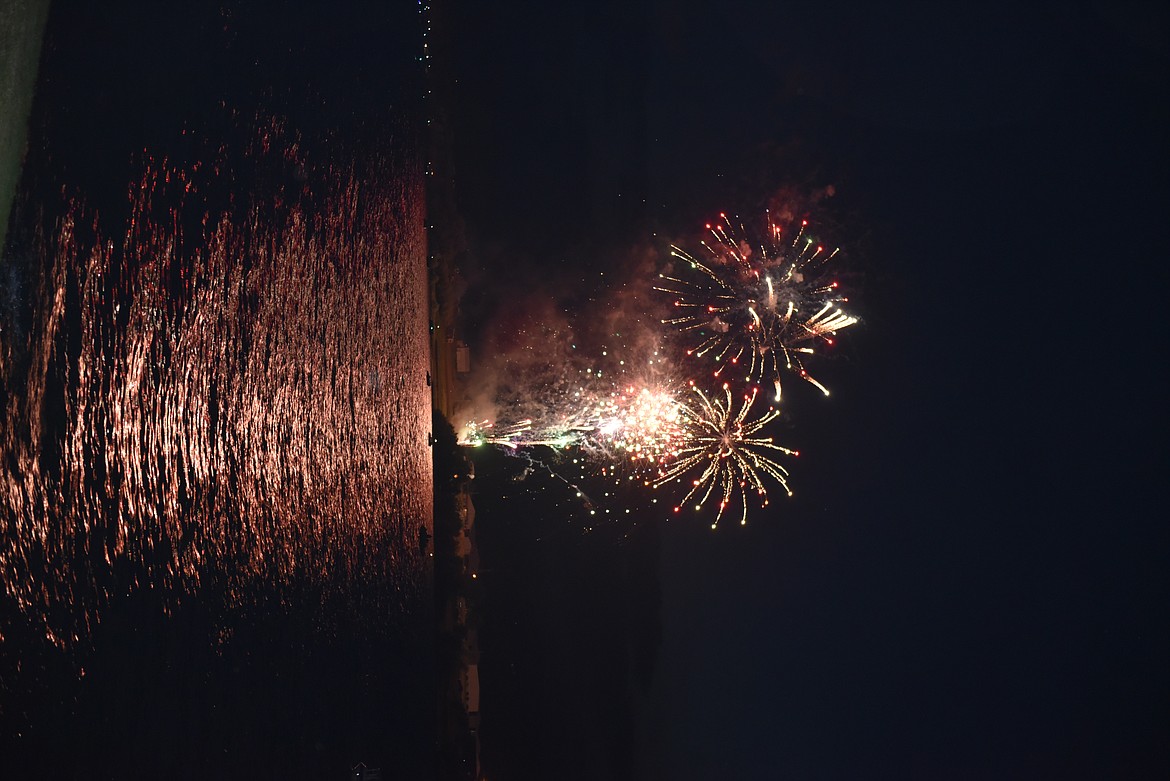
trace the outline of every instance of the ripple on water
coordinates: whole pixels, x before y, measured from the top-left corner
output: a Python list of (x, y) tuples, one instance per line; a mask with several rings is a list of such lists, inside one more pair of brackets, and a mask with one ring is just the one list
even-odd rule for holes
[(56, 221), (43, 220), (32, 240), (40, 281), (27, 284), (34, 312), (25, 328), (4, 327), (0, 366), (6, 389), (0, 438), (0, 564), (8, 604), (63, 647), (84, 638), (111, 599), (151, 589), (166, 607), (211, 590), (229, 608), (288, 590), (360, 595), (393, 613), (423, 598), (426, 565), (416, 543), (419, 525), (431, 525), (430, 398), (425, 379), (429, 361), (422, 181), (410, 164), (391, 159), (324, 165), (309, 159), (279, 123), (265, 123), (238, 155), (224, 148), (200, 162), (180, 166), (164, 159), (143, 159), (140, 180), (129, 190), (126, 223), (112, 226), (74, 196)]

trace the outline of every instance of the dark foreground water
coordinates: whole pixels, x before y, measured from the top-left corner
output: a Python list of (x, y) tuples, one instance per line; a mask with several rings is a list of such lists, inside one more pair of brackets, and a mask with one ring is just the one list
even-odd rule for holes
[[(380, 144), (322, 143), (331, 134), (316, 127), (308, 141), (281, 111), (240, 110), (223, 100), (194, 122), (164, 123), (119, 166), (77, 159), (82, 127), (54, 128), (62, 111), (42, 104), (0, 274), (0, 779), (44, 775), (83, 778), (345, 778), (358, 762), (382, 769), (384, 778), (425, 777), (432, 766), (434, 711), (429, 557), (418, 548), (419, 528), (432, 525), (426, 264), (421, 170), (407, 131)], [(68, 106), (70, 89), (43, 85)], [(58, 43), (77, 31), (58, 20)], [(121, 184), (103, 175), (125, 170)]]

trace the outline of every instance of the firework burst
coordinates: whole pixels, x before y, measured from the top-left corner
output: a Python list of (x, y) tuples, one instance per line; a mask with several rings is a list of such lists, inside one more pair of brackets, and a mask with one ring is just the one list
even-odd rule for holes
[[(729, 514), (739, 514), (740, 525), (746, 524), (750, 504), (769, 505), (768, 491), (778, 483), (789, 496), (788, 471), (779, 461), (797, 452), (775, 443), (766, 430), (781, 416), (775, 407), (762, 401), (759, 385), (740, 396), (729, 382), (721, 382), (717, 392), (706, 391), (699, 378), (683, 380), (670, 356), (659, 350), (657, 333), (649, 344), (639, 337), (637, 348), (602, 346), (599, 362), (579, 369), (574, 375), (559, 373), (557, 382), (517, 402), (497, 406), (504, 419), (466, 424), (458, 440), (464, 446), (494, 445), (536, 464), (584, 495), (576, 483), (593, 484), (595, 498), (601, 503), (631, 499), (628, 488), (677, 490), (675, 513), (690, 504), (697, 510), (713, 510), (713, 529)], [(582, 502), (592, 515), (612, 508), (595, 506), (587, 499)], [(520, 418), (519, 409), (537, 411), (535, 415)], [(542, 448), (555, 451), (546, 458), (534, 452)]]
[(761, 436), (762, 430), (779, 416), (780, 412), (771, 406), (763, 415), (752, 417), (752, 410), (759, 392), (756, 388), (736, 405), (729, 385), (724, 383), (722, 396), (710, 396), (694, 386), (695, 402), (681, 406), (681, 420), (686, 437), (671, 461), (662, 468), (654, 484), (655, 488), (672, 482), (681, 481), (698, 471), (686, 495), (674, 509), (677, 514), (682, 507), (694, 501), (696, 510), (700, 510), (713, 498), (719, 502), (712, 529), (716, 528), (727, 509), (738, 500), (741, 509), (740, 524), (746, 524), (749, 491), (756, 493), (761, 507), (769, 504), (765, 477), (777, 481), (788, 495), (793, 495), (787, 483), (788, 471), (774, 459), (777, 454), (797, 456), (799, 452), (775, 444), (771, 437)]
[(838, 284), (826, 272), (826, 266), (840, 250), (828, 251), (806, 232), (807, 220), (790, 230), (791, 238), (767, 216), (765, 239), (752, 246), (742, 225), (737, 230), (723, 213), (718, 223), (706, 226), (714, 241), (701, 241), (704, 251), (699, 258), (672, 244), (670, 253), (697, 274), (677, 275), (661, 274), (656, 290), (673, 295), (677, 315), (662, 321), (699, 340), (687, 353), (698, 358), (712, 358), (717, 365), (713, 375), (772, 382), (780, 400), (782, 372), (793, 372), (828, 395), (829, 391), (807, 372), (802, 360), (813, 353), (818, 345), (831, 345), (837, 332), (859, 322), (839, 306), (848, 300), (838, 293)]
[(603, 404), (598, 426), (589, 438), (613, 459), (627, 462), (637, 469), (644, 467), (655, 468), (675, 456), (686, 434), (682, 422), (682, 407), (674, 392), (664, 387), (631, 385), (614, 392)]

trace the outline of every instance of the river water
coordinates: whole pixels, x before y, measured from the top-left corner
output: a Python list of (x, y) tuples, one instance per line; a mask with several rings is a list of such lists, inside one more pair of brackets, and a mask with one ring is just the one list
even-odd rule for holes
[[(18, 778), (34, 769), (70, 777), (232, 777), (343, 778), (358, 761), (392, 774), (423, 772), (432, 727), (430, 559), (419, 547), (419, 530), (432, 522), (431, 423), (424, 212), (421, 169), (412, 150), (393, 145), (356, 155), (304, 144), (296, 128), (272, 114), (223, 108), (208, 132), (172, 158), (145, 145), (132, 161), (124, 198), (94, 198), (61, 173), (25, 175), (0, 276), (0, 774)], [(51, 166), (51, 156), (33, 154), (29, 164)]]

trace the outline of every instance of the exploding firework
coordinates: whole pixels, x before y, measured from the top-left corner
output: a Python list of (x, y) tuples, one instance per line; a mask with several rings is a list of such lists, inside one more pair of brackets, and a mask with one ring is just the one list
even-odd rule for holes
[(680, 386), (668, 368), (671, 362), (656, 349), (634, 353), (602, 349), (602, 362), (583, 367), (570, 375), (563, 366), (549, 381), (544, 374), (536, 379), (534, 391), (521, 390), (495, 402), (497, 418), (466, 422), (457, 437), (460, 446), (498, 445), (514, 451), (526, 447), (580, 448), (591, 460), (657, 463), (670, 451), (679, 434), (677, 391)]
[(666, 386), (630, 385), (616, 391), (603, 403), (598, 427), (590, 434), (590, 440), (614, 460), (627, 463), (637, 471), (643, 468), (656, 469), (677, 455), (686, 437), (683, 415), (683, 406), (672, 391)]
[(828, 251), (806, 232), (807, 220), (796, 226), (791, 239), (767, 216), (766, 238), (753, 248), (742, 225), (736, 230), (723, 213), (718, 224), (706, 226), (715, 241), (701, 241), (704, 251), (701, 259), (672, 244), (670, 254), (698, 274), (661, 274), (656, 290), (676, 296), (673, 303), (679, 314), (662, 321), (699, 340), (687, 353), (700, 358), (711, 357), (717, 365), (713, 377), (740, 376), (746, 381), (771, 381), (780, 399), (782, 371), (792, 371), (828, 395), (827, 388), (807, 373), (802, 358), (814, 353), (819, 344), (832, 345), (834, 334), (859, 321), (839, 306), (848, 300), (838, 293), (838, 283), (830, 278), (825, 267), (840, 250)]
[[(787, 469), (776, 459), (796, 452), (774, 443), (764, 430), (781, 415), (771, 406), (761, 413), (755, 405), (761, 389), (749, 390), (739, 403), (728, 382), (715, 394), (706, 393), (698, 381), (681, 379), (668, 353), (659, 349), (657, 334), (649, 345), (642, 338), (634, 349), (603, 347), (598, 362), (581, 369), (572, 377), (560, 375), (519, 402), (499, 405), (500, 420), (465, 424), (459, 440), (463, 446), (496, 446), (525, 459), (572, 485), (580, 499), (584, 494), (577, 484), (594, 483), (594, 498), (603, 505), (607, 499), (636, 501), (626, 488), (658, 489), (687, 482), (675, 512), (687, 504), (702, 510), (717, 502), (712, 528), (738, 506), (741, 524), (745, 524), (753, 493), (761, 507), (768, 505), (768, 488), (777, 483), (790, 495)], [(612, 510), (585, 502), (591, 515)], [(539, 410), (537, 417), (519, 417), (519, 410)]]
[(772, 407), (759, 417), (752, 417), (752, 409), (758, 395), (757, 387), (736, 406), (729, 385), (724, 383), (722, 398), (709, 396), (697, 387), (692, 387), (696, 402), (681, 406), (681, 419), (686, 437), (671, 461), (662, 468), (654, 484), (655, 488), (676, 481), (680, 482), (697, 471), (698, 476), (674, 512), (694, 501), (696, 510), (701, 510), (712, 497), (718, 500), (718, 509), (711, 529), (716, 528), (725, 511), (738, 499), (741, 510), (740, 524), (746, 524), (749, 490), (757, 495), (761, 508), (769, 504), (765, 477), (777, 481), (788, 495), (793, 495), (787, 483), (788, 471), (774, 459), (776, 454), (797, 456), (799, 452), (775, 444), (771, 437), (761, 436), (762, 430), (779, 416), (779, 411)]
[(580, 390), (564, 402), (565, 411), (552, 410), (542, 424), (529, 418), (509, 423), (499, 423), (489, 420), (466, 422), (459, 433), (458, 444), (469, 447), (496, 445), (512, 450), (541, 446), (559, 449), (575, 447), (607, 459), (652, 465), (659, 463), (676, 451), (678, 440), (684, 436), (680, 421), (680, 405), (671, 391), (655, 387), (631, 385), (607, 392)]

